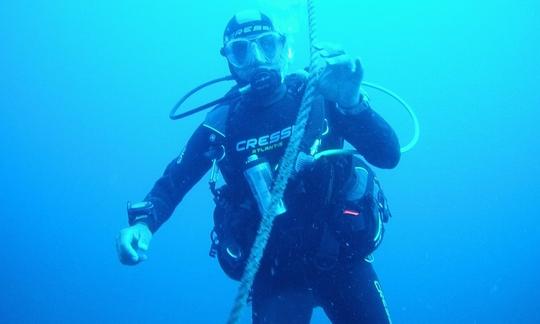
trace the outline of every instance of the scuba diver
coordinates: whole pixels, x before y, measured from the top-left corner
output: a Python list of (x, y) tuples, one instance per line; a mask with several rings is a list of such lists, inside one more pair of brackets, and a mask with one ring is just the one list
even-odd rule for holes
[[(316, 90), (321, 96), (314, 103), (300, 148), (294, 173), (288, 184), (283, 198), (276, 208), (274, 226), (250, 294), (253, 323), (309, 323), (314, 307), (321, 306), (332, 323), (391, 323), (379, 280), (373, 268), (371, 254), (379, 244), (390, 213), (378, 180), (368, 163), (379, 168), (394, 168), (400, 160), (400, 147), (396, 134), (386, 121), (371, 108), (367, 98), (360, 90), (363, 74), (360, 60), (335, 47), (323, 46), (317, 48), (322, 68)], [(217, 256), (220, 265), (229, 277), (240, 280), (260, 222), (266, 187), (276, 173), (288, 142), (295, 130), (295, 123), (307, 82), (305, 70), (287, 75), (288, 52), (286, 36), (276, 30), (270, 18), (259, 11), (247, 10), (236, 14), (228, 23), (224, 32), (221, 53), (226, 59), (236, 84), (231, 91), (249, 88), (244, 93), (213, 108), (192, 135), (179, 156), (171, 161), (143, 201), (128, 205), (129, 227), (120, 231), (117, 240), (117, 249), (120, 261), (129, 266), (145, 261), (151, 237), (169, 217), (188, 192), (210, 169), (218, 168), (226, 185), (216, 188), (212, 179), (211, 187), (216, 205), (210, 255)], [(358, 154), (349, 154), (343, 149), (345, 141), (352, 145)]]

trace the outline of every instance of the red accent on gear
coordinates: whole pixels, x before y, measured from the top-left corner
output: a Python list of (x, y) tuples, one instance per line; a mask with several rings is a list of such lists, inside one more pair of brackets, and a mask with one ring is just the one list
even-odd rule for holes
[(361, 215), (360, 214), (360, 212), (353, 210), (345, 209), (343, 212), (344, 215), (357, 216)]

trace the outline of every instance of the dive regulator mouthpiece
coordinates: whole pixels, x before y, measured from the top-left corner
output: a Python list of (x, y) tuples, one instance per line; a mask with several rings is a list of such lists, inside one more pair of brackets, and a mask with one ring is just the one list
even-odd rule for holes
[(271, 94), (274, 90), (278, 88), (281, 82), (281, 77), (280, 73), (276, 70), (267, 68), (258, 68), (253, 74), (250, 80), (251, 90), (255, 93), (259, 95), (267, 95)]

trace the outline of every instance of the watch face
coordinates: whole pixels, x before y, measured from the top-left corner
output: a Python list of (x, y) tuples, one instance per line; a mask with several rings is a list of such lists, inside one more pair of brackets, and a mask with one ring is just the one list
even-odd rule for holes
[(142, 209), (147, 208), (151, 206), (151, 203), (146, 201), (144, 201), (140, 202), (132, 203), (129, 208), (132, 209)]
[(138, 202), (131, 204), (130, 202), (128, 205), (127, 211), (129, 216), (135, 216), (148, 215), (152, 214), (153, 207), (154, 207), (152, 202), (146, 201), (141, 201), (143, 202)]

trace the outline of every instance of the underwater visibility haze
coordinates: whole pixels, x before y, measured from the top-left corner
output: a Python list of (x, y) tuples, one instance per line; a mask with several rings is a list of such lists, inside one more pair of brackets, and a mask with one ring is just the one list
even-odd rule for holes
[[(114, 239), (127, 223), (126, 202), (142, 200), (171, 159), (179, 155), (186, 141), (205, 116), (205, 112), (174, 122), (167, 117), (176, 100), (198, 84), (229, 74), (226, 60), (220, 55), (224, 27), (233, 14), (249, 7), (263, 10), (289, 38), (290, 72), (310, 65), (305, 2), (301, 1), (47, 1), (6, 1), (0, 2), (0, 96), (2, 140), (0, 158), (2, 244), (0, 251), (0, 323), (224, 323), (230, 313), (238, 284), (224, 275), (215, 259), (208, 257), (213, 205), (205, 176), (187, 195), (172, 217), (153, 238), (147, 260), (134, 268), (119, 264)], [(539, 220), (540, 142), (536, 133), (540, 119), (540, 2), (530, 0), (456, 1), (374, 1), (318, 0), (316, 6), (319, 40), (340, 44), (349, 54), (361, 57), (365, 80), (383, 85), (403, 97), (415, 110), (421, 125), (421, 138), (415, 148), (402, 155), (399, 165), (391, 170), (376, 169), (393, 213), (382, 244), (375, 253), (375, 267), (394, 323), (540, 323)], [(411, 119), (396, 101), (381, 93), (367, 89), (372, 107), (392, 125), (404, 145), (414, 136)], [(221, 97), (231, 84), (205, 89), (190, 100), (189, 107)], [(311, 323), (329, 323), (323, 312), (317, 308)], [(245, 311), (240, 322), (250, 323), (250, 310)]]

